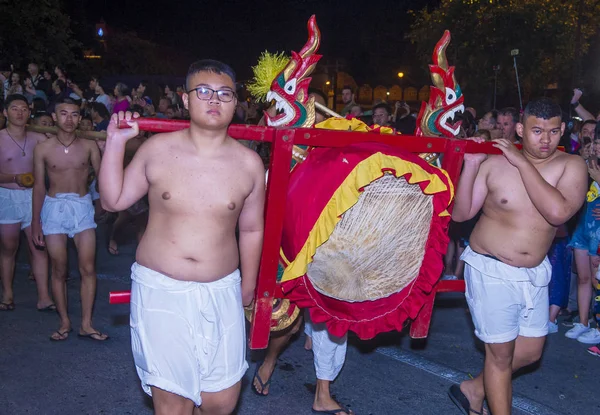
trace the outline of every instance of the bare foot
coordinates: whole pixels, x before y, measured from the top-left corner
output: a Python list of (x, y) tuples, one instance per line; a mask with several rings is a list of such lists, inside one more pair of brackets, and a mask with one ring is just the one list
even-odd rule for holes
[(71, 333), (72, 331), (70, 325), (61, 325), (61, 326), (58, 330), (51, 334), (50, 339), (50, 340), (55, 341), (63, 341), (68, 339), (70, 331)]
[(467, 398), (469, 402), (471, 408), (477, 411), (481, 411), (483, 415), (488, 415), (487, 409), (483, 407), (484, 400), (485, 394), (484, 390), (477, 390), (476, 384), (474, 380), (468, 380), (460, 383), (460, 389)]
[(304, 346), (305, 350), (309, 351), (312, 350), (312, 339), (311, 337), (307, 335), (305, 341)]
[(90, 328), (86, 329), (80, 328), (79, 332), (78, 337), (88, 339), (99, 341), (103, 341), (108, 340), (109, 336), (98, 331), (90, 327)]
[(331, 398), (319, 398), (318, 401), (316, 397), (312, 407), (314, 411), (331, 411), (339, 409), (339, 411), (334, 413), (336, 415), (354, 415), (353, 411), (348, 409), (341, 405)]
[[(264, 396), (268, 395), (269, 391), (270, 384), (270, 380), (274, 370), (275, 366), (274, 364), (270, 364), (265, 361), (259, 368), (257, 373), (253, 380), (253, 385), (257, 393)], [(258, 378), (263, 381), (264, 389), (261, 385), (261, 383)]]
[(38, 301), (37, 305), (37, 309), (38, 311), (49, 312), (55, 312), (56, 310), (56, 306), (52, 300), (48, 299), (49, 300), (42, 301)]
[(108, 250), (110, 254), (115, 256), (119, 255), (118, 246), (118, 245), (115, 240), (110, 240), (108, 246)]

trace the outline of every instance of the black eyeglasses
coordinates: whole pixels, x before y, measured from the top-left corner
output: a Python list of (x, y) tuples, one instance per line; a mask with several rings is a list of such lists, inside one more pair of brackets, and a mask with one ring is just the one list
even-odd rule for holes
[(230, 102), (236, 97), (236, 93), (233, 91), (228, 89), (220, 90), (214, 90), (205, 86), (201, 86), (187, 91), (189, 95), (192, 91), (196, 91), (196, 94), (199, 100), (211, 100), (215, 92), (219, 100), (220, 101), (225, 103)]

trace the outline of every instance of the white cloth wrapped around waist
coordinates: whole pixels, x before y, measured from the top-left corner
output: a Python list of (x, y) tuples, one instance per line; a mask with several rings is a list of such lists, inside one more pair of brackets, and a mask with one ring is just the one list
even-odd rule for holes
[(90, 193), (82, 196), (76, 193), (57, 193), (54, 197), (46, 196), (41, 212), (42, 230), (45, 235), (52, 234), (66, 234), (70, 237), (87, 229), (97, 228), (94, 219), (94, 209)]
[(467, 246), (465, 250), (461, 256), (461, 260), (480, 272), (494, 278), (512, 281), (528, 281), (533, 285), (539, 287), (543, 287), (548, 285), (551, 278), (552, 268), (549, 260), (547, 256), (538, 266), (531, 268), (517, 267), (506, 264), (496, 258), (477, 253)]

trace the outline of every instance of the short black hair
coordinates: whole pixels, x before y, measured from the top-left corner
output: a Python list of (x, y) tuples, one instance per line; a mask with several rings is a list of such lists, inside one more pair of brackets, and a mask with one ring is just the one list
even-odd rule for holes
[(516, 108), (512, 107), (507, 107), (498, 111), (498, 116), (502, 115), (503, 116), (512, 116), (512, 118), (514, 123), (518, 123), (520, 121), (519, 112)]
[(210, 72), (215, 73), (219, 75), (224, 74), (231, 78), (235, 89), (236, 81), (236, 75), (233, 69), (228, 65), (219, 61), (210, 59), (205, 59), (194, 62), (190, 66), (186, 78), (186, 89), (189, 90), (190, 88), (189, 81), (190, 77), (200, 72)]
[(57, 113), (56, 112), (58, 106), (63, 104), (74, 105), (78, 107), (81, 105), (74, 99), (68, 96), (64, 97), (60, 97), (55, 103), (54, 110), (53, 108), (53, 113)]
[(562, 111), (559, 105), (550, 99), (551, 98), (543, 97), (532, 100), (528, 103), (525, 109), (523, 117), (523, 122), (530, 116), (532, 116), (546, 120), (549, 120), (553, 118), (558, 117), (562, 119)]
[(4, 108), (8, 108), (13, 102), (18, 101), (22, 101), (26, 103), (29, 108), (29, 103), (27, 99), (24, 95), (20, 94), (10, 94), (12, 95), (8, 95), (4, 102)]
[(55, 82), (58, 87), (60, 88), (61, 92), (66, 90), (66, 83), (62, 80), (61, 79), (57, 79)]
[(388, 114), (388, 115), (392, 115), (392, 110), (390, 106), (386, 103), (385, 102), (381, 102), (373, 107), (372, 109), (373, 113), (378, 109), (381, 108), (385, 109)]
[(48, 117), (52, 118), (51, 114), (48, 114), (50, 113), (43, 111), (39, 111), (41, 112), (36, 112), (33, 116), (34, 119), (37, 119), (45, 116)]
[(582, 129), (586, 124), (590, 124), (597, 125), (597, 121), (592, 119), (587, 119), (589, 120), (584, 121), (581, 126)]
[(130, 107), (128, 111), (135, 113), (137, 112), (140, 116), (144, 113), (144, 109), (141, 105), (137, 104), (135, 104)]
[(348, 89), (346, 90), (350, 90), (352, 94), (353, 92), (354, 94), (354, 92), (353, 88), (349, 85), (345, 85), (342, 87), (342, 91)]
[(93, 122), (90, 116), (88, 115), (84, 115), (81, 117), (81, 121), (86, 120), (87, 120), (93, 123)]
[(149, 83), (147, 80), (141, 80), (139, 84), (140, 85), (144, 86), (142, 87), (147, 87)]
[(98, 113), (101, 118), (106, 119), (110, 118), (110, 114), (108, 110), (105, 105), (100, 102), (91, 102), (90, 105), (90, 109)]
[(37, 112), (45, 112), (47, 108), (47, 106), (46, 101), (42, 98), (38, 97), (34, 97), (32, 101), (32, 112), (36, 113)]

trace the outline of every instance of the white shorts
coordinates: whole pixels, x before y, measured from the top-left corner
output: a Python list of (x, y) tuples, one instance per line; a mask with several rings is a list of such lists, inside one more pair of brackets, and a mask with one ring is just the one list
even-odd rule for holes
[(204, 283), (175, 280), (134, 262), (132, 269), (131, 316), (130, 322), (133, 354), (137, 372), (145, 392), (151, 396), (151, 385), (194, 401), (196, 406), (201, 406), (201, 392), (217, 392), (227, 389), (240, 381), (248, 367), (246, 360), (245, 323), (241, 294), (241, 276), (238, 270), (219, 280), (209, 283)]
[(57, 193), (54, 197), (46, 196), (44, 202), (41, 212), (42, 231), (44, 235), (59, 234), (67, 234), (71, 239), (75, 235), (89, 229), (95, 229), (97, 226), (94, 220), (95, 211), (92, 201), (91, 195), (87, 194), (81, 197), (75, 193)]
[(25, 229), (31, 225), (32, 215), (32, 189), (11, 189), (0, 187), (0, 224), (12, 224), (21, 223), (21, 229)]
[(94, 178), (94, 179), (89, 186), (88, 191), (92, 198), (92, 201), (95, 201), (101, 198), (98, 192), (96, 187), (97, 185), (97, 178)]
[(551, 266), (547, 257), (541, 264), (534, 268), (521, 268), (508, 265), (496, 259), (475, 252), (468, 246), (460, 259), (466, 262), (465, 268), (466, 296), (475, 329), (475, 335), (485, 343), (505, 343), (514, 340), (519, 336), (530, 337), (542, 337), (548, 335), (549, 307), (548, 285), (551, 275)]

